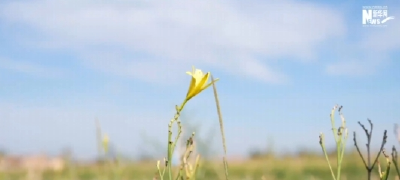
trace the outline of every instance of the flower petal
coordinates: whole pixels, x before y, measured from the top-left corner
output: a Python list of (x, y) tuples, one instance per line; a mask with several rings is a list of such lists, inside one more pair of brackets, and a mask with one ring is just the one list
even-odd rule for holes
[(187, 94), (187, 99), (189, 99), (194, 96), (193, 93), (195, 91), (196, 87), (195, 84), (196, 86), (196, 79), (193, 77), (192, 77), (189, 88)]
[(209, 72), (203, 76), (201, 80), (198, 84), (198, 86), (197, 84), (198, 88), (203, 89), (203, 87), (207, 82), (209, 78), (210, 74), (210, 72)]

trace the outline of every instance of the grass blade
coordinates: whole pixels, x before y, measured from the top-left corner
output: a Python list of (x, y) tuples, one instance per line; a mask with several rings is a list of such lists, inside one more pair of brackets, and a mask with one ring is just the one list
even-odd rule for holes
[(223, 122), (222, 113), (221, 113), (219, 101), (217, 92), (215, 82), (214, 84), (214, 79), (212, 75), (211, 74), (211, 79), (213, 86), (213, 90), (216, 103), (217, 110), (219, 118), (220, 128), (221, 133), (222, 137), (223, 146), (224, 150), (224, 155), (223, 160), (224, 164), (225, 174), (226, 180), (228, 180), (228, 166), (226, 158), (227, 151), (225, 138)]

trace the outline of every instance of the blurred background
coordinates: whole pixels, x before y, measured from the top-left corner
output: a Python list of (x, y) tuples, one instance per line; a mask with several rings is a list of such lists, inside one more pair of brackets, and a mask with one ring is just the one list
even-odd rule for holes
[[(343, 113), (347, 121), (349, 136), (343, 174), (349, 179), (366, 176), (352, 141), (353, 131), (357, 131), (359, 143), (364, 152), (366, 139), (357, 121), (368, 124), (367, 117), (375, 124), (371, 150), (378, 151), (384, 129), (389, 131), (386, 149), (400, 145), (393, 131), (394, 124), (400, 122), (400, 60), (400, 5), (400, 1), (336, 1), (268, 0), (232, 1), (222, 0), (184, 1), (180, 0), (164, 1), (121, 0), (113, 1), (71, 0), (67, 1), (33, 0), (1, 0), (0, 5), (0, 121), (1, 179), (37, 178), (50, 179), (100, 179), (111, 172), (103, 159), (119, 159), (118, 171), (122, 179), (150, 179), (156, 171), (156, 161), (166, 157), (167, 126), (175, 111), (175, 106), (184, 100), (191, 79), (186, 73), (194, 66), (220, 79), (217, 85), (224, 122), (231, 177), (239, 179), (259, 179), (264, 175), (266, 179), (329, 179), (330, 173), (319, 144), (319, 132), (325, 133), (328, 151), (332, 152), (335, 144), (331, 131), (330, 112), (335, 104), (343, 105)], [(181, 118), (184, 128), (183, 142), (195, 130), (196, 152), (202, 155), (203, 161), (199, 179), (223, 179), (222, 159), (223, 151), (217, 113), (212, 90), (208, 89), (187, 104)], [(396, 17), (381, 28), (362, 26), (362, 6), (388, 6), (388, 16)], [(99, 152), (99, 139), (96, 135), (96, 119), (110, 139), (110, 151), (106, 154)], [(40, 176), (28, 172), (39, 171)]]

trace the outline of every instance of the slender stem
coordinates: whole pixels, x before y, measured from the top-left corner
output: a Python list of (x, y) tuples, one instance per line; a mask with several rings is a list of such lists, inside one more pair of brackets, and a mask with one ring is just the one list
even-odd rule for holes
[(344, 138), (345, 138), (344, 141), (344, 143), (342, 145), (341, 154), (339, 163), (338, 172), (338, 180), (340, 179), (341, 170), (342, 160), (343, 162), (344, 153), (346, 145), (347, 139), (348, 139), (348, 135), (346, 134)]
[(337, 177), (336, 175), (337, 179), (338, 180), (340, 179), (340, 163), (341, 147), (341, 141), (340, 143), (341, 139), (341, 136), (337, 136), (340, 138), (339, 141), (338, 143), (337, 141)]
[(223, 163), (224, 161), (225, 176), (226, 180), (228, 180), (228, 166), (226, 156), (227, 152), (225, 136), (223, 122), (222, 113), (221, 113), (219, 101), (217, 92), (216, 85), (215, 85), (213, 76), (211, 74), (211, 79), (213, 83), (212, 82), (213, 87), (214, 95), (215, 98), (218, 115), (219, 117), (220, 129), (222, 137), (224, 152)]
[(172, 155), (172, 140), (171, 142), (172, 134), (172, 121), (169, 125), (168, 144), (167, 165), (168, 168), (169, 180), (172, 180), (172, 171), (171, 167)]
[[(370, 152), (370, 146), (371, 136), (368, 137), (367, 150), (367, 161), (369, 169), (371, 166), (371, 164), (370, 160), (371, 162), (370, 158), (371, 159), (370, 155), (371, 157)], [(368, 173), (368, 179), (370, 180), (371, 174), (371, 170), (369, 170)]]
[[(172, 159), (173, 153), (175, 149), (176, 145), (176, 143), (178, 140), (182, 131), (181, 130), (181, 126), (179, 121), (178, 120), (180, 116), (180, 113), (187, 102), (187, 100), (184, 100), (180, 107), (177, 106), (176, 109), (176, 114), (175, 114), (173, 119), (170, 122), (168, 126), (168, 153), (167, 163), (169, 178), (169, 180), (172, 180)], [(177, 122), (178, 126), (178, 133), (176, 137), (174, 143), (172, 140), (172, 126), (174, 122)]]
[(397, 155), (397, 151), (394, 145), (392, 148), (392, 160), (396, 170), (398, 176), (400, 177), (400, 172), (398, 166)]
[[(161, 180), (163, 180), (163, 174), (161, 172), (160, 165), (160, 161), (157, 161), (157, 165), (156, 165), (158, 173), (158, 175), (160, 179)], [(153, 179), (157, 179), (157, 175), (155, 174)], [(165, 164), (164, 165), (165, 167)]]
[(325, 147), (322, 143), (321, 145), (322, 149), (324, 153), (324, 154), (329, 166), (333, 180), (336, 180), (335, 176), (330, 163), (329, 158), (326, 151)]
[(359, 154), (363, 162), (365, 167), (368, 169), (368, 166), (365, 160), (365, 159), (362, 154), (357, 144), (356, 137), (356, 132), (353, 133), (353, 138), (354, 144), (357, 150), (357, 151)]
[(371, 166), (371, 161), (370, 146), (372, 134), (373, 126), (372, 122), (368, 119), (370, 126), (370, 131), (367, 130), (364, 125), (359, 122), (358, 123), (362, 128), (365, 132), (367, 137), (367, 145), (366, 143), (367, 151), (367, 161), (366, 163), (360, 151), (356, 141), (356, 134), (354, 131), (354, 144), (356, 147), (358, 152), (364, 163), (365, 167), (367, 170), (368, 180), (371, 180), (371, 174), (378, 159), (380, 155), (383, 151), (384, 145), (386, 144), (387, 140), (387, 130), (384, 131), (384, 133), (382, 143), (379, 151), (372, 165)]

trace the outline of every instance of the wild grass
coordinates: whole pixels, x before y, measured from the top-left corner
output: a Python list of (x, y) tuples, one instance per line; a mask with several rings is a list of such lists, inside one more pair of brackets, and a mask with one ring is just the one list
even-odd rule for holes
[[(342, 113), (341, 112), (342, 106), (338, 107), (337, 104), (332, 110), (330, 115), (331, 119), (332, 130), (336, 144), (337, 160), (336, 176), (333, 170), (325, 147), (324, 138), (324, 134), (320, 132), (320, 142), (319, 142), (321, 146), (327, 161), (333, 180), (340, 180), (341, 176), (341, 167), (345, 150), (345, 148), (348, 136), (348, 131), (346, 127), (346, 122), (344, 117)], [(335, 128), (335, 121), (334, 114), (336, 109), (338, 109), (342, 122), (341, 126), (339, 128)]]

